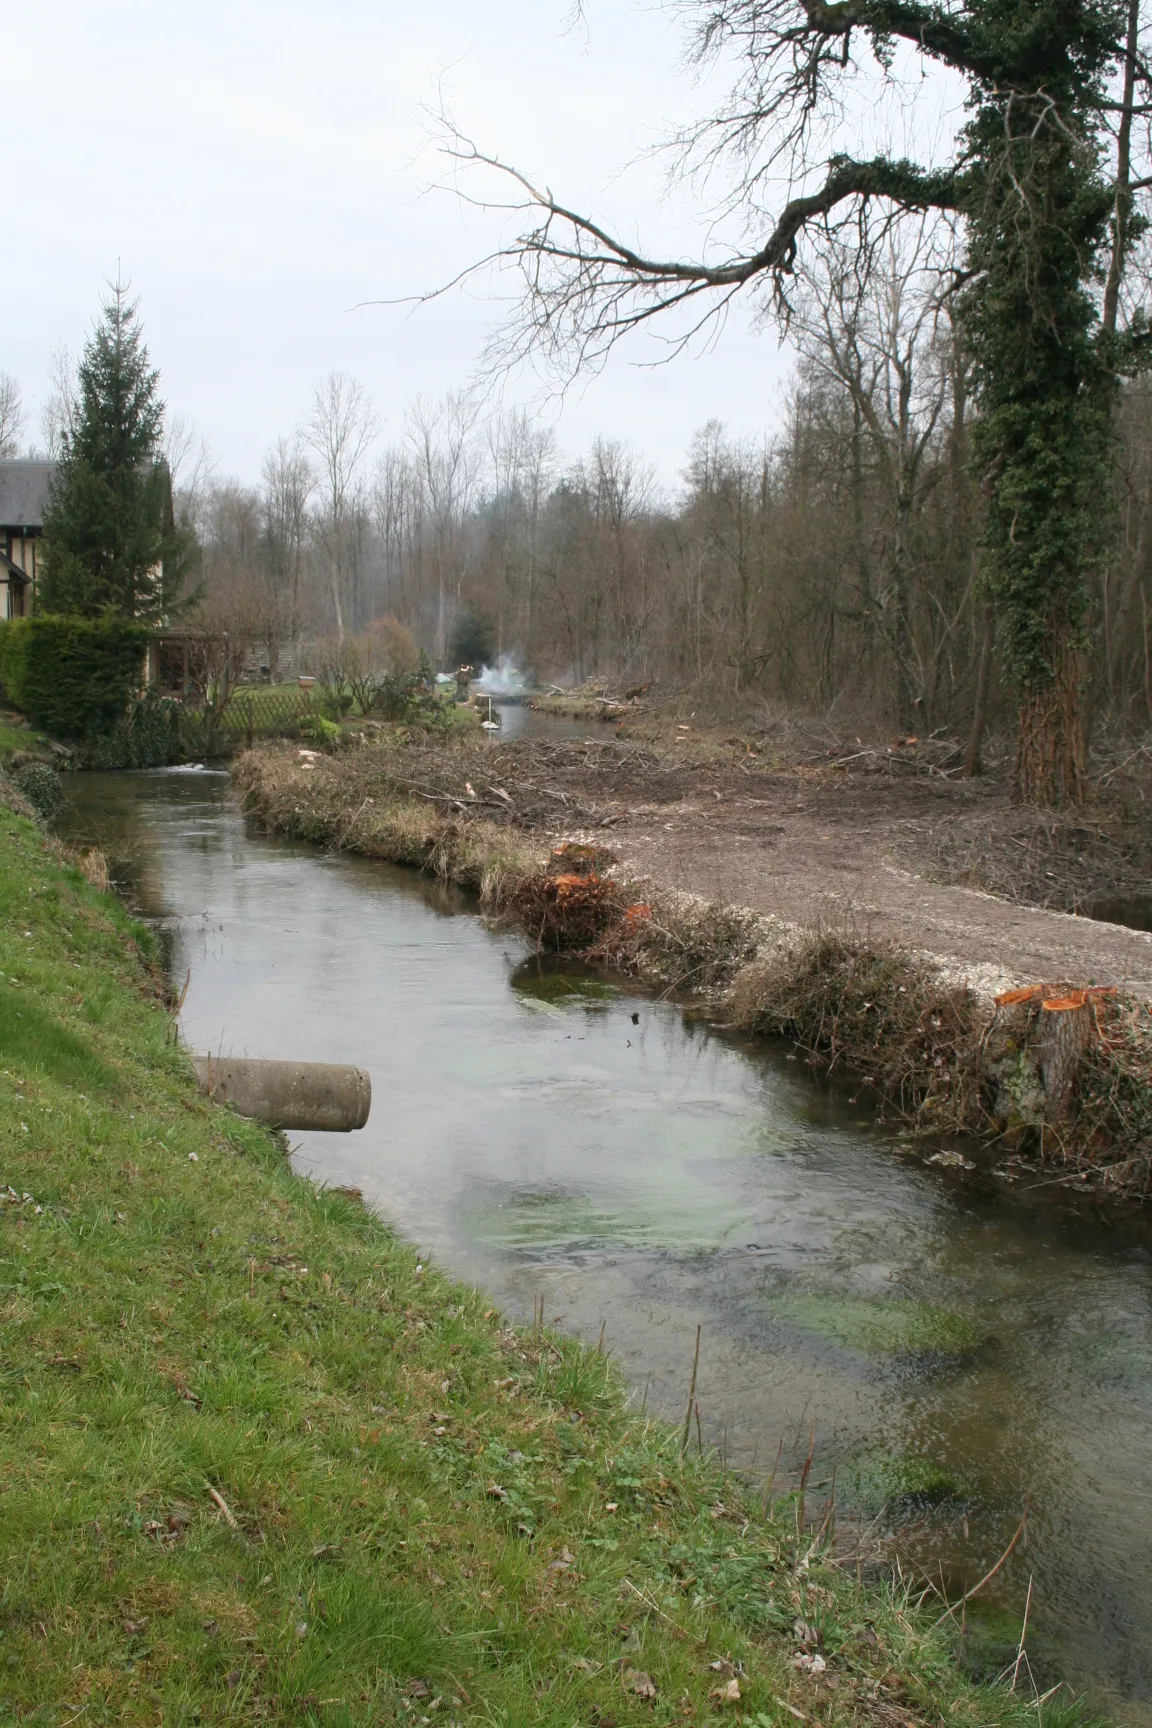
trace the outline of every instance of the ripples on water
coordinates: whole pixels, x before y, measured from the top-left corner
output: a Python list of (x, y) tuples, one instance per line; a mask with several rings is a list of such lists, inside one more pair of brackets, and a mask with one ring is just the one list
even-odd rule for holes
[(739, 1467), (769, 1469), (783, 1437), (780, 1483), (816, 1439), (815, 1482), (836, 1479), (839, 1503), (885, 1514), (906, 1559), (960, 1594), (1002, 1550), (1030, 1496), (1029, 1538), (1002, 1573), (985, 1614), (985, 1636), (1014, 1648), (1030, 1573), (1040, 1667), (1088, 1684), (1132, 1720), (1152, 1721), (1152, 1456), (1152, 1341), (1147, 1238), (974, 1195), (906, 1160), (891, 1135), (812, 1082), (782, 1052), (717, 1036), (672, 1005), (625, 994), (602, 979), (541, 962), (518, 935), (490, 931), (468, 901), (401, 870), (259, 837), (238, 817), (225, 776), (202, 772), (74, 777), (69, 828), (106, 844), (146, 913), (166, 918), (174, 976), (192, 972), (182, 1023), (190, 1046), (253, 1055), (358, 1062), (372, 1071), (375, 1103), (367, 1129), (351, 1136), (299, 1135), (297, 1163), (325, 1181), (358, 1186), (415, 1243), (522, 1315), (542, 1293), (549, 1320), (607, 1342), (650, 1407), (682, 1421), (697, 1322), (704, 1328), (698, 1389), (704, 1436)]

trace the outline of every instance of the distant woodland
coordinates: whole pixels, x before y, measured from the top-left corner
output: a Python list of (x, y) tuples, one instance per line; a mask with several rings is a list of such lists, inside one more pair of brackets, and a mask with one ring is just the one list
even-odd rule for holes
[[(422, 648), (439, 668), (449, 667), (464, 617), (490, 653), (544, 683), (656, 684), (665, 694), (688, 690), (712, 710), (748, 713), (776, 704), (855, 724), (968, 737), (974, 716), (1010, 728), (1014, 703), (1002, 684), (991, 608), (981, 589), (980, 538), (987, 497), (971, 449), (975, 393), (970, 364), (950, 318), (948, 257), (926, 226), (857, 273), (851, 255), (826, 246), (819, 267), (795, 283), (788, 315), (798, 363), (775, 431), (761, 442), (738, 441), (718, 417), (697, 430), (673, 484), (659, 483), (644, 453), (605, 435), (578, 457), (565, 456), (551, 431), (529, 411), (492, 409), (477, 390), (409, 403), (394, 442), (383, 439), (375, 406), (357, 379), (332, 373), (316, 389), (296, 427), (273, 444), (257, 486), (218, 477), (179, 414), (168, 415), (164, 458), (175, 479), (177, 514), (194, 533), (184, 617), (197, 626), (228, 633), (234, 669), (263, 665), (272, 679), (334, 653), (410, 668)], [(1093, 576), (1085, 661), (1085, 728), (1129, 732), (1152, 723), (1152, 380), (1140, 377), (1123, 385), (1117, 417), (1111, 496), (1100, 499), (1100, 515), (1119, 526)], [(16, 454), (23, 413), (13, 379), (0, 390), (0, 454)], [(66, 380), (43, 426), (46, 453), (59, 451), (72, 409)]]
[[(643, 453), (605, 436), (576, 460), (562, 457), (552, 433), (524, 412), (490, 412), (472, 395), (411, 403), (400, 440), (381, 449), (372, 404), (356, 381), (334, 374), (319, 388), (301, 429), (270, 451), (259, 486), (195, 479), (182, 494), (200, 543), (200, 619), (261, 651), (272, 672), (304, 642), (361, 636), (392, 641), (393, 620), (442, 667), (448, 661), (454, 620), (465, 607), (485, 624), (493, 650), (543, 680), (649, 682), (671, 689), (692, 686), (721, 709), (780, 703), (910, 730), (967, 733), (983, 682), (990, 719), (1009, 718), (998, 687), (991, 615), (979, 596), (977, 545), (984, 499), (969, 458), (970, 392), (968, 372), (933, 280), (896, 266), (849, 302), (843, 282), (799, 302), (791, 330), (802, 352), (780, 430), (758, 445), (734, 440), (718, 418), (699, 429), (686, 453), (679, 486), (659, 487)], [(1124, 389), (1113, 484), (1122, 530), (1096, 578), (1090, 627), (1089, 722), (1125, 728), (1152, 719), (1152, 565), (1152, 384), (1142, 379)]]

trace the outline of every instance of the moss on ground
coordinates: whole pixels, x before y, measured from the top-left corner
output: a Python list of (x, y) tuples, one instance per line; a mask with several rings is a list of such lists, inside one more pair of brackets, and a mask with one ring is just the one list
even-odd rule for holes
[(812, 1538), (707, 1463), (681, 1458), (674, 1434), (627, 1414), (612, 1361), (572, 1339), (510, 1328), (477, 1292), (451, 1283), (353, 1200), (294, 1176), (275, 1137), (200, 1099), (154, 972), (151, 937), (0, 799), (0, 1324), (0, 1718), (27, 1722), (365, 1725), (392, 1722), (544, 1724), (876, 1722), (1022, 1723), (1036, 1720), (1021, 1695), (971, 1685), (954, 1665), (948, 1639), (884, 1580), (862, 1587), (855, 1567), (805, 1557)]

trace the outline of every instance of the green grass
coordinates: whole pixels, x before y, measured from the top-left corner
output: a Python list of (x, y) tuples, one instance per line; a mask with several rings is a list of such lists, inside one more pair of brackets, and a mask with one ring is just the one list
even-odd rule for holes
[(16, 752), (38, 751), (47, 743), (44, 734), (20, 726), (9, 716), (0, 716), (0, 764)]
[[(0, 800), (0, 1721), (156, 1724), (588, 1724), (855, 1721), (881, 1706), (951, 1724), (1037, 1723), (1022, 1697), (969, 1685), (952, 1664), (946, 1639), (893, 1590), (818, 1559), (798, 1570), (813, 1533), (797, 1541), (788, 1504), (773, 1513), (706, 1461), (681, 1459), (675, 1436), (626, 1412), (611, 1361), (573, 1340), (510, 1328), (477, 1292), (450, 1283), (354, 1201), (294, 1177), (275, 1138), (200, 1099), (153, 975), (150, 937)], [(830, 1681), (793, 1668), (796, 1618), (818, 1631)], [(738, 1669), (739, 1701), (717, 1699), (733, 1670)]]

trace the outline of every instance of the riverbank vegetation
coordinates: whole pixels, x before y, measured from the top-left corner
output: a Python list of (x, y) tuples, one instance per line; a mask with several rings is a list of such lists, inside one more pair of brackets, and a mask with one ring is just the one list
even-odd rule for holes
[(675, 885), (675, 878), (630, 880), (613, 850), (637, 807), (648, 816), (734, 797), (757, 808), (768, 800), (774, 769), (751, 764), (742, 740), (726, 747), (715, 738), (665, 749), (605, 741), (443, 747), (398, 732), (332, 756), (271, 747), (241, 757), (234, 772), (246, 808), (273, 830), (421, 868), (476, 892), (487, 911), (516, 920), (544, 948), (575, 952), (688, 997), (703, 998), (720, 1021), (790, 1038), (811, 1063), (851, 1077), (923, 1134), (972, 1136), (988, 1144), (1006, 1181), (1033, 1172), (1080, 1188), (1089, 1183), (1119, 1196), (1144, 1197), (1152, 1167), (1152, 1014), (1146, 1001), (1099, 985), (1096, 976), (981, 985), (975, 974), (854, 931), (708, 901)]
[[(0, 1704), (14, 1720), (41, 1720), (45, 1711), (96, 1722), (380, 1724), (384, 1722), (621, 1723), (1021, 1723), (1037, 1720), (1021, 1690), (974, 1685), (952, 1659), (956, 1618), (871, 1569), (866, 1584), (851, 1554), (777, 1482), (775, 1502), (681, 1449), (680, 1437), (626, 1408), (611, 1359), (540, 1324), (517, 1329), (402, 1243), (351, 1194), (324, 1191), (293, 1174), (275, 1137), (199, 1098), (154, 964), (153, 937), (62, 854), (8, 797), (0, 803), (0, 1318), (2, 1328)], [(1068, 1714), (1058, 1695), (1042, 1706), (1049, 1728)]]

